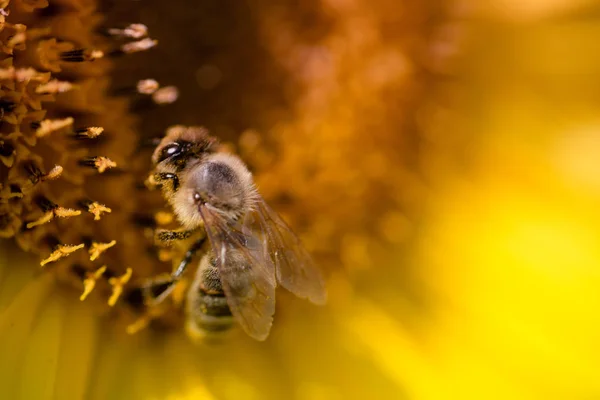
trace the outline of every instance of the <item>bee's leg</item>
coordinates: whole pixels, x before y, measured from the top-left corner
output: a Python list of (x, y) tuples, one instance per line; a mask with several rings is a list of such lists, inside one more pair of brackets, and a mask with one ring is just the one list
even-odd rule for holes
[(163, 301), (173, 290), (175, 286), (176, 281), (172, 279), (170, 275), (165, 274), (165, 275), (156, 277), (152, 279), (142, 287), (142, 291), (144, 299), (144, 303), (150, 305), (157, 304)]
[(162, 183), (167, 181), (171, 181), (173, 193), (177, 191), (179, 187), (179, 177), (174, 173), (156, 173), (153, 177), (155, 182), (159, 184), (163, 184)]
[(197, 240), (188, 250), (180, 263), (178, 267), (171, 276), (174, 281), (177, 281), (186, 270), (196, 252), (200, 250), (206, 240), (206, 236), (201, 239)]
[(135, 293), (138, 297), (141, 293), (141, 299), (137, 299), (148, 305), (155, 305), (162, 302), (165, 298), (171, 294), (177, 283), (191, 262), (194, 255), (202, 246), (207, 238), (204, 238), (197, 240), (188, 250), (177, 268), (173, 273), (161, 275), (148, 280), (140, 289), (140, 293)]
[(189, 238), (196, 230), (179, 231), (161, 230), (157, 230), (156, 237), (159, 241), (168, 242), (176, 240), (184, 240)]

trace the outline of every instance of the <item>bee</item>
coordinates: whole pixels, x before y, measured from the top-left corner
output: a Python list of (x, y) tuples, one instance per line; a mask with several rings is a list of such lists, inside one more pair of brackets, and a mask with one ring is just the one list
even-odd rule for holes
[(265, 340), (271, 329), (275, 307), (275, 291), (278, 284), (297, 296), (319, 305), (326, 303), (326, 291), (322, 275), (298, 238), (276, 212), (271, 209), (258, 192), (249, 169), (237, 156), (219, 151), (217, 141), (201, 128), (173, 127), (156, 147), (152, 160), (155, 167), (153, 180), (161, 186), (164, 197), (173, 209), (183, 231), (163, 231), (158, 233), (159, 240), (167, 241), (190, 238), (195, 231), (202, 230), (205, 234), (191, 246), (170, 278), (157, 295), (154, 301), (162, 301), (172, 290), (188, 267), (196, 253), (206, 247), (187, 295), (186, 304), (187, 324), (188, 330), (208, 333), (227, 329), (236, 321), (248, 335), (258, 340)]

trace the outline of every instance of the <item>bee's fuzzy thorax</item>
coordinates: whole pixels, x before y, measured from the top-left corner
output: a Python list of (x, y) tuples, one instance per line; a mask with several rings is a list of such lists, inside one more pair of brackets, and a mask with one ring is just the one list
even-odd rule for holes
[[(167, 183), (162, 187), (167, 201), (171, 204), (180, 223), (187, 229), (193, 229), (201, 224), (202, 219), (198, 209), (198, 204), (194, 196), (200, 191), (203, 197), (203, 201), (226, 218), (237, 220), (249, 211), (253, 210), (259, 197), (250, 172), (242, 161), (236, 156), (225, 153), (208, 154), (203, 160), (193, 160), (178, 176), (181, 181), (179, 190), (173, 192), (173, 186)], [(230, 172), (235, 187), (234, 192), (230, 193), (225, 202), (221, 199), (214, 197), (214, 193), (204, 193), (202, 189), (207, 174), (206, 167), (211, 165), (220, 165)], [(231, 199), (238, 200), (230, 203)], [(161, 170), (173, 170), (165, 168)]]

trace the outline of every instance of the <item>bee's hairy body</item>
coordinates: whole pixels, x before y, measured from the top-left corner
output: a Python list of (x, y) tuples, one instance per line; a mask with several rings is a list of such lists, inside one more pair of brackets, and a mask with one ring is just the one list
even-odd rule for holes
[(165, 241), (186, 239), (197, 232), (204, 231), (205, 235), (193, 244), (169, 279), (172, 284), (154, 297), (154, 303), (158, 303), (171, 293), (173, 286), (182, 276), (196, 254), (202, 254), (196, 274), (188, 290), (186, 305), (186, 329), (191, 336), (205, 336), (226, 330), (236, 322), (252, 337), (264, 341), (269, 334), (275, 310), (275, 290), (279, 283), (293, 293), (316, 304), (325, 304), (326, 294), (323, 279), (310, 256), (302, 247), (298, 239), (280, 217), (270, 209), (258, 193), (248, 168), (237, 156), (219, 151), (217, 142), (202, 128), (187, 128), (178, 126), (170, 129), (155, 150), (152, 159), (155, 166), (153, 180), (160, 185), (164, 196), (184, 230), (158, 232), (158, 239)]

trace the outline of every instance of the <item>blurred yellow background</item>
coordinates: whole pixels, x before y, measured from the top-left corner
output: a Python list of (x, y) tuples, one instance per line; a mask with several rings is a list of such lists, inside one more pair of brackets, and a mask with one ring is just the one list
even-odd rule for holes
[[(419, 249), (414, 259), (422, 279), (436, 295), (435, 310), (427, 335), (428, 339), (417, 357), (429, 376), (409, 384), (414, 390), (414, 398), (585, 399), (600, 398), (600, 346), (599, 288), (600, 282), (600, 236), (599, 231), (600, 155), (600, 58), (598, 48), (600, 6), (597, 2), (573, 1), (496, 1), (481, 7), (470, 38), (470, 49), (460, 68), (465, 91), (460, 109), (446, 112), (449, 123), (437, 126), (434, 144), (459, 135), (462, 164), (454, 171), (434, 170), (437, 181), (425, 230), (419, 236)], [(403, 364), (401, 350), (397, 362)]]

